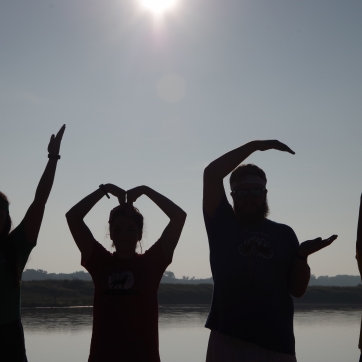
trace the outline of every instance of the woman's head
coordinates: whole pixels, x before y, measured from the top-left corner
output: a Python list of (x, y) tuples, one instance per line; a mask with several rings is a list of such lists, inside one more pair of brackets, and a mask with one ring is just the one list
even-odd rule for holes
[(6, 196), (1, 192), (0, 193), (0, 237), (6, 236), (9, 234), (11, 227), (11, 219), (9, 213), (9, 202)]
[(119, 206), (112, 210), (109, 219), (109, 227), (110, 237), (116, 249), (117, 253), (126, 255), (131, 255), (135, 252), (138, 242), (140, 242), (142, 238), (143, 228), (143, 217), (137, 208), (127, 205), (123, 207)]

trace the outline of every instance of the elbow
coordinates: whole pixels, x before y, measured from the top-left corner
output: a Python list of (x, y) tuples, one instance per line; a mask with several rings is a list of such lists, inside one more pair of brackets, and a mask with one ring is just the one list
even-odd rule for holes
[(295, 292), (290, 292), (290, 293), (293, 297), (298, 299), (302, 297), (305, 293), (305, 291), (293, 291)]
[(303, 297), (306, 292), (307, 288), (308, 287), (304, 287), (300, 288), (289, 288), (289, 292), (291, 296), (295, 298), (299, 298)]
[(178, 217), (180, 221), (180, 222), (185, 223), (187, 217), (187, 213), (183, 210), (182, 209)]
[(209, 164), (209, 165), (205, 167), (203, 175), (204, 179), (206, 179), (210, 177), (212, 177), (212, 163)]
[(72, 210), (72, 209), (68, 211), (65, 215), (66, 218), (68, 222), (75, 219), (76, 218), (73, 211)]

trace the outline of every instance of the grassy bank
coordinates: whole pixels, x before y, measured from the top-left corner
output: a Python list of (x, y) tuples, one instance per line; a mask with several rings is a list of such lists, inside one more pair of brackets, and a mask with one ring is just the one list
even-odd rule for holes
[[(22, 307), (26, 308), (32, 307), (73, 306), (93, 305), (93, 295), (94, 289), (93, 282), (78, 280), (44, 280), (42, 281), (32, 281), (22, 282)], [(158, 295), (159, 304), (209, 304), (211, 301), (213, 285), (207, 284), (200, 284), (196, 285), (188, 284), (160, 284)], [(294, 299), (296, 304), (358, 304), (362, 305), (362, 287), (330, 287), (310, 286), (303, 297), (298, 299)]]

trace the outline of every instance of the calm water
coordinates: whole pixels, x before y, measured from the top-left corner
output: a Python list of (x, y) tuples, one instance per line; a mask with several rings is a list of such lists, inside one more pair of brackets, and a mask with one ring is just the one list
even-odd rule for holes
[[(91, 336), (92, 314), (92, 308), (69, 308), (65, 309), (51, 309), (23, 310), (22, 315), (25, 332), (27, 351), (29, 362), (64, 362), (87, 361)], [(338, 309), (305, 307), (297, 307), (295, 314), (295, 330), (297, 357), (298, 362), (357, 362), (359, 357), (358, 342), (361, 314), (361, 310), (343, 306)], [(160, 352), (162, 362), (193, 362), (204, 361), (209, 331), (203, 327), (208, 313), (208, 307), (194, 307), (178, 306), (176, 307), (160, 307), (159, 329), (160, 333)]]

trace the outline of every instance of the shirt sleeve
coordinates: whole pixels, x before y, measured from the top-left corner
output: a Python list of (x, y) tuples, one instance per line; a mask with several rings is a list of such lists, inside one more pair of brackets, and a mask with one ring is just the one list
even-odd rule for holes
[(154, 278), (156, 283), (159, 283), (166, 269), (172, 262), (172, 258), (166, 258), (162, 249), (162, 245), (160, 240), (155, 243), (145, 252), (144, 257), (146, 258), (149, 269), (152, 274)]
[[(290, 253), (290, 265), (288, 273), (289, 276), (291, 272), (294, 265), (295, 257), (295, 255), (298, 250), (300, 244), (296, 235), (293, 229), (289, 227), (288, 227), (290, 234), (289, 238), (291, 242)], [(310, 273), (310, 266), (307, 264), (309, 271)]]
[(290, 227), (291, 235), (291, 247), (293, 255), (293, 259), (295, 255), (298, 249), (300, 244), (298, 239), (293, 229), (291, 228)]
[(89, 273), (92, 277), (93, 281), (96, 279), (100, 271), (106, 267), (111, 265), (112, 259), (112, 254), (105, 249), (99, 242), (96, 242), (93, 248), (92, 252), (88, 261), (85, 261), (82, 257), (81, 264)]
[(36, 244), (35, 242), (30, 243), (27, 238), (24, 225), (22, 221), (11, 233), (12, 240), (16, 245), (18, 261), (18, 263), (21, 269), (21, 271), (24, 269), (27, 262), (30, 254), (32, 250)]

